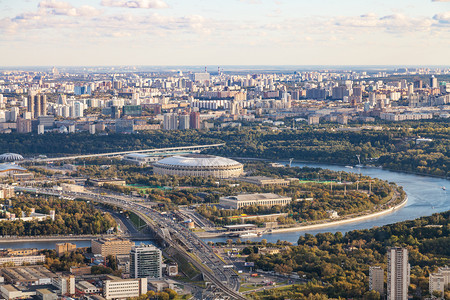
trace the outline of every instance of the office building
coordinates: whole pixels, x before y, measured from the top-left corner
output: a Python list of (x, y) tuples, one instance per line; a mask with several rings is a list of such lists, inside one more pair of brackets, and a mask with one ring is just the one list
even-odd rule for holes
[(290, 203), (293, 200), (289, 197), (286, 197), (271, 193), (263, 193), (259, 194), (243, 194), (235, 196), (220, 197), (219, 204), (230, 209), (239, 209), (243, 207), (255, 205), (256, 206), (284, 206)]
[(147, 277), (158, 278), (162, 277), (162, 255), (161, 250), (152, 245), (142, 245), (133, 247), (130, 253), (130, 278), (140, 278)]
[(107, 280), (103, 281), (103, 295), (107, 300), (114, 299), (126, 299), (138, 297), (142, 295), (147, 293), (147, 278), (128, 279), (124, 279), (116, 278), (112, 276), (108, 276)]
[(446, 288), (448, 288), (450, 283), (450, 267), (447, 266), (443, 268), (439, 268), (437, 273), (430, 274), (429, 281), (429, 288), (430, 294), (433, 294), (433, 292), (439, 292), (441, 293), (441, 297), (442, 299)]
[(408, 261), (408, 250), (405, 248), (401, 248), (395, 247), (389, 249), (387, 254), (388, 258), (387, 281), (387, 300), (404, 300), (408, 299), (408, 289), (410, 281), (410, 267)]
[(384, 271), (381, 267), (375, 266), (377, 267), (370, 267), (369, 270), (369, 290), (373, 290), (377, 292), (382, 296), (384, 293)]
[(126, 239), (118, 238), (101, 238), (96, 240), (92, 240), (91, 245), (93, 254), (99, 254), (104, 257), (110, 255), (114, 255), (129, 254), (134, 244), (132, 241)]

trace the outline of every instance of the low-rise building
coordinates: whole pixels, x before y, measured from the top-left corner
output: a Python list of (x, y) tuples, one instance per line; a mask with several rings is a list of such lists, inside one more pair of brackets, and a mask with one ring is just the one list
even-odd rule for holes
[(36, 264), (42, 262), (42, 264), (45, 260), (45, 256), (43, 255), (31, 255), (27, 256), (16, 256), (0, 257), (0, 266), (2, 266), (6, 264), (10, 264), (16, 266), (21, 266), (25, 264), (32, 264), (30, 265)]
[(30, 285), (37, 285), (52, 284), (52, 279), (58, 276), (49, 270), (42, 266), (28, 266), (26, 267), (6, 267), (0, 268), (1, 275), (3, 276), (8, 283), (27, 286)]
[(22, 296), (22, 291), (12, 285), (0, 285), (0, 290), (1, 294), (4, 298), (8, 300), (13, 299), (21, 298)]
[(236, 179), (236, 180), (253, 184), (264, 187), (265, 186), (289, 186), (289, 185), (291, 181), (286, 179), (274, 178), (267, 177), (263, 176), (251, 176), (247, 177), (240, 177)]
[(173, 262), (166, 264), (166, 273), (167, 275), (172, 277), (173, 276), (177, 276), (178, 274), (178, 264), (174, 262)]
[(253, 205), (258, 206), (274, 206), (278, 205), (281, 206), (285, 206), (289, 204), (292, 200), (290, 197), (286, 197), (278, 195), (271, 193), (264, 193), (260, 194), (243, 194), (235, 196), (220, 197), (219, 204), (230, 209), (240, 209), (240, 208)]
[(125, 299), (139, 296), (147, 293), (147, 278), (126, 279), (114, 278), (110, 275), (108, 280), (103, 281), (103, 295), (105, 299)]
[(77, 283), (76, 284), (76, 288), (80, 293), (85, 294), (92, 294), (99, 293), (100, 291), (100, 289), (94, 285), (87, 281), (81, 281)]
[(132, 154), (128, 154), (123, 157), (123, 161), (128, 162), (133, 164), (142, 165), (146, 165), (156, 161), (161, 158), (157, 156), (152, 156), (147, 154), (135, 153), (130, 153)]
[(104, 185), (105, 184), (115, 185), (124, 186), (126, 185), (126, 181), (121, 179), (94, 179), (90, 178), (89, 181), (93, 186), (98, 186), (100, 187)]
[(47, 289), (39, 289), (37, 290), (36, 291), (36, 295), (38, 299), (43, 300), (57, 300), (58, 297), (57, 294)]

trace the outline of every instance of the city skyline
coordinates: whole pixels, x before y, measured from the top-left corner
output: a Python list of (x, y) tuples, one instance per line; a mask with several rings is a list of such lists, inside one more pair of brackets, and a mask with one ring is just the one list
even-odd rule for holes
[(66, 1), (44, 0), (17, 1), (1, 0), (4, 9), (0, 12), (0, 32), (2, 36), (0, 66), (34, 66), (53, 65), (74, 66), (97, 65), (450, 65), (450, 60), (446, 59), (446, 50), (450, 42), (447, 37), (450, 27), (450, 1), (421, 0), (390, 2), (386, 0), (369, 1), (363, 4), (355, 0), (337, 2), (328, 0), (314, 1), (275, 1), (253, 0), (210, 1), (196, 0), (189, 1), (171, 0), (98, 0)]

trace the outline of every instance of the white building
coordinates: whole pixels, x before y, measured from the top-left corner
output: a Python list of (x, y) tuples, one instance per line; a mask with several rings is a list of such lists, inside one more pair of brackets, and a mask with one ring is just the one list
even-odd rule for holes
[(259, 206), (274, 206), (278, 205), (281, 206), (285, 206), (289, 204), (292, 200), (290, 197), (286, 197), (271, 193), (262, 193), (260, 194), (244, 194), (235, 196), (221, 197), (219, 201), (219, 204), (225, 207), (232, 209), (239, 209), (243, 207), (254, 205)]
[(15, 265), (16, 266), (20, 266), (26, 264), (36, 264), (41, 262), (45, 262), (45, 255), (32, 255), (28, 256), (18, 256), (4, 257), (0, 257), (0, 266), (11, 263)]
[(443, 298), (444, 293), (445, 289), (450, 283), (450, 267), (447, 266), (443, 268), (439, 268), (437, 273), (430, 274), (429, 281), (429, 290), (431, 294), (435, 291), (441, 292), (442, 297), (440, 298)]
[(390, 248), (387, 253), (388, 257), (387, 282), (387, 300), (408, 300), (408, 289), (410, 282), (410, 266), (408, 262), (408, 250), (405, 248)]
[(103, 283), (103, 295), (107, 300), (114, 299), (124, 299), (136, 297), (147, 293), (147, 278), (138, 278), (136, 279), (115, 279), (105, 280)]
[(140, 245), (132, 248), (130, 254), (130, 278), (141, 278), (145, 277), (160, 278), (162, 277), (162, 255), (161, 250), (152, 245)]
[(59, 290), (59, 294), (62, 295), (75, 295), (76, 290), (75, 289), (75, 276), (71, 275), (66, 277), (64, 276), (52, 278), (52, 285), (58, 288)]

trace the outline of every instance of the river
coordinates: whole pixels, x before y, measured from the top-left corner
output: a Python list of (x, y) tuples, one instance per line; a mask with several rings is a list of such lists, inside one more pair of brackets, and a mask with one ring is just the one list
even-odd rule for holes
[[(403, 187), (408, 196), (408, 202), (405, 206), (391, 214), (368, 220), (334, 227), (329, 227), (324, 229), (294, 232), (271, 234), (265, 235), (261, 237), (250, 238), (249, 240), (258, 241), (265, 239), (269, 242), (286, 241), (296, 244), (300, 235), (307, 233), (314, 234), (324, 232), (345, 232), (357, 229), (367, 229), (384, 225), (431, 215), (431, 214), (450, 210), (450, 181), (442, 178), (430, 177), (391, 171), (375, 168), (358, 168), (350, 169), (345, 167), (333, 165), (308, 163), (293, 163), (292, 166), (300, 166), (316, 167), (338, 171), (352, 172), (393, 182)], [(0, 248), (25, 248), (54, 249), (56, 243), (52, 242), (26, 241), (28, 242), (8, 243), (0, 244)], [(90, 246), (90, 241), (73, 241), (79, 247), (86, 247)], [(214, 238), (204, 240), (215, 242), (225, 242), (228, 238)], [(447, 190), (442, 190), (443, 186)]]
[[(406, 205), (393, 213), (369, 220), (316, 230), (269, 234), (260, 237), (241, 239), (243, 241), (247, 240), (258, 241), (265, 239), (269, 242), (286, 241), (296, 244), (299, 236), (306, 233), (315, 234), (325, 232), (345, 232), (358, 229), (369, 229), (377, 226), (381, 226), (407, 220), (415, 219), (424, 216), (428, 216), (433, 214), (450, 210), (450, 181), (445, 179), (404, 173), (384, 170), (377, 168), (355, 168), (351, 169), (342, 166), (310, 163), (292, 163), (292, 166), (297, 166), (302, 167), (306, 166), (311, 167), (316, 167), (338, 171), (351, 172), (361, 174), (395, 183), (403, 188), (408, 196), (408, 201)], [(225, 242), (227, 238), (219, 238), (205, 239), (206, 241), (219, 242)], [(446, 187), (445, 191), (442, 187)]]

